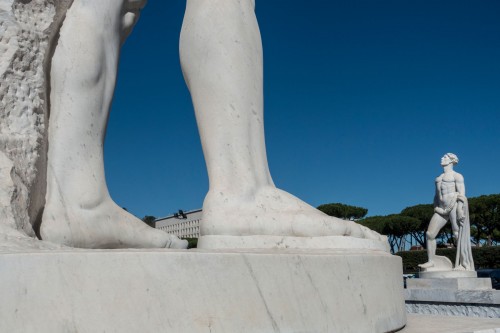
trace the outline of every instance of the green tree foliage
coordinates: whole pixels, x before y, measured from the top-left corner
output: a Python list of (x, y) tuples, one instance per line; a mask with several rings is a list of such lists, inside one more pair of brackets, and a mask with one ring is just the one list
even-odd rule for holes
[(328, 215), (348, 220), (355, 220), (359, 219), (363, 217), (368, 213), (368, 209), (360, 207), (342, 204), (340, 203), (331, 203), (327, 204), (322, 204), (316, 208)]
[(397, 214), (394, 214), (386, 216), (377, 216), (369, 217), (357, 222), (377, 232), (388, 236), (388, 240), (393, 253), (404, 248), (406, 236), (419, 231), (421, 227), (421, 221), (413, 217)]
[[(429, 223), (434, 213), (434, 208), (433, 204), (420, 204), (404, 208), (400, 214), (396, 214), (385, 216), (375, 216), (362, 219), (358, 222), (377, 232), (388, 236), (392, 252), (404, 247), (407, 240), (412, 244), (419, 244), (426, 249), (426, 238), (425, 234)], [(471, 224), (471, 235), (474, 243), (478, 244), (495, 245), (500, 242), (500, 194), (493, 194), (470, 198), (468, 198)], [(351, 206), (339, 203), (332, 203), (319, 206), (318, 209), (329, 215), (345, 219), (358, 219), (362, 218), (367, 214), (368, 210), (364, 208), (360, 207)], [(441, 230), (437, 237), (439, 245), (446, 243), (453, 244), (455, 242), (453, 237), (450, 223), (447, 223)]]
[(373, 217), (368, 217), (357, 222), (360, 224), (367, 227), (372, 230), (378, 232), (378, 233), (386, 235), (387, 227), (386, 229), (387, 220), (387, 216), (371, 216)]
[(471, 234), (477, 244), (481, 239), (485, 239), (487, 246), (497, 242), (500, 235), (500, 194), (493, 194), (491, 195), (484, 195), (472, 198), (469, 199), (469, 208), (471, 224), (475, 227)]
[(198, 248), (197, 247), (198, 238), (181, 238), (188, 241), (188, 249), (194, 248)]
[(401, 215), (409, 216), (417, 219), (424, 225), (428, 224), (434, 213), (434, 208), (432, 204), (418, 204), (420, 205), (411, 206), (406, 208), (401, 211)]
[(425, 233), (427, 229), (429, 223), (434, 213), (434, 208), (432, 204), (418, 204), (420, 205), (411, 206), (406, 208), (401, 211), (400, 215), (411, 217), (419, 220), (420, 224), (418, 228), (417, 228), (411, 233), (411, 237), (413, 237), (417, 243), (426, 248), (426, 238)]
[(500, 242), (500, 228), (498, 228), (494, 230), (492, 237), (492, 242), (495, 244), (493, 245), (498, 245)]
[(142, 218), (142, 221), (151, 227), (154, 227), (154, 222), (156, 219), (157, 218), (153, 216), (149, 216), (147, 215)]

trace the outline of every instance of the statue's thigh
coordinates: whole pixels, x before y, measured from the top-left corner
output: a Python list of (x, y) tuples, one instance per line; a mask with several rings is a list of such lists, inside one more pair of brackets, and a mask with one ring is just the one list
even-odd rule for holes
[(427, 231), (429, 236), (432, 238), (435, 238), (444, 225), (447, 223), (448, 219), (436, 213), (434, 213), (433, 217), (432, 217)]

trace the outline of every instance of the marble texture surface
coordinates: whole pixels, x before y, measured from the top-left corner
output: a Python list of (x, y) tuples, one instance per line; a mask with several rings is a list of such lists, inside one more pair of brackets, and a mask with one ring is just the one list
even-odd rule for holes
[(250, 249), (254, 248), (265, 249), (362, 249), (379, 250), (390, 253), (389, 243), (386, 240), (357, 238), (345, 236), (300, 237), (268, 236), (264, 235), (252, 236), (224, 236), (226, 235), (216, 236), (211, 235), (207, 236), (201, 236), (198, 240), (198, 248), (211, 249)]
[(488, 290), (464, 290), (442, 289), (405, 289), (405, 297), (407, 301), (433, 302), (444, 303), (469, 303), (476, 304), (474, 303), (485, 304), (500, 304), (500, 291), (492, 289)]
[(0, 222), (0, 228), (15, 230), (17, 230), (16, 222), (13, 211), (12, 207), (12, 203), (14, 199), (16, 188), (14, 183), (10, 175), (13, 171), (14, 167), (13, 161), (8, 158), (4, 153), (0, 151)]
[(0, 332), (48, 333), (69, 332), (173, 332), (177, 333), (220, 332), (258, 333), (285, 332), (321, 332), (367, 333), (388, 332), (403, 327), (406, 322), (401, 276), (401, 259), (381, 251), (297, 250), (184, 251), (180, 250), (83, 250), (79, 251), (42, 251), (0, 255), (0, 270), (2, 277), (0, 288)]
[(406, 289), (440, 289), (463, 290), (492, 290), (492, 283), (490, 278), (473, 278), (448, 278), (444, 279), (438, 278), (422, 278), (408, 279), (406, 283), (407, 285)]
[[(451, 269), (447, 270), (441, 270), (437, 269), (435, 270), (432, 269), (428, 270), (419, 272), (419, 277), (429, 279), (436, 279), (440, 278), (444, 279), (453, 278), (473, 278), (477, 277), (477, 272), (473, 270), (455, 270)], [(435, 256), (438, 257), (440, 256)]]
[(500, 333), (500, 319), (486, 318), (456, 317), (451, 320), (448, 317), (439, 315), (429, 315), (409, 314), (407, 326), (397, 333)]
[[(407, 312), (413, 314), (433, 315), (450, 316), (456, 316), (482, 318), (500, 318), (500, 305), (483, 304), (443, 303), (412, 302), (411, 302), (407, 302), (406, 305)], [(500, 324), (498, 328), (500, 329)]]
[(4, 230), (13, 228), (28, 236), (35, 236), (33, 226), (37, 228), (40, 222), (42, 209), (45, 201), (48, 100), (47, 79), (51, 54), (62, 19), (72, 0), (41, 0), (33, 1), (11, 0), (0, 0), (0, 150), (2, 154), (0, 164), (5, 167), (5, 159), (11, 160), (12, 168), (0, 168), (0, 191), (14, 191), (10, 197), (10, 206), (0, 205), (0, 223)]
[(28, 250), (27, 249), (37, 250), (40, 249), (61, 249), (61, 245), (40, 241), (33, 236), (29, 236), (16, 222), (16, 218), (14, 208), (12, 203), (16, 200), (17, 194), (17, 187), (14, 181), (11, 177), (11, 174), (15, 173), (14, 162), (10, 159), (0, 150), (0, 253), (9, 253)]
[[(457, 277), (449, 278), (438, 277), (436, 278), (419, 278), (407, 280), (407, 287), (405, 293), (406, 306), (409, 313), (426, 314), (435, 314), (453, 316), (470, 316), (479, 317), (500, 318), (500, 291), (492, 289), (491, 278), (463, 277)], [(466, 271), (450, 271), (453, 272), (468, 272)]]

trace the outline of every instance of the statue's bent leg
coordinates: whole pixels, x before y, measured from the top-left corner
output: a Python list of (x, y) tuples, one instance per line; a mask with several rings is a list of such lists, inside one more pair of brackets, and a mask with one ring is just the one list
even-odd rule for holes
[(434, 266), (434, 259), (436, 255), (436, 249), (437, 247), (436, 238), (439, 232), (444, 226), (447, 222), (447, 219), (436, 213), (434, 213), (433, 217), (432, 217), (427, 230), (426, 235), (427, 248), (428, 258), (429, 259), (426, 263), (419, 265), (422, 268), (429, 268)]
[(265, 146), (263, 119), (263, 59), (260, 33), (254, 12), (253, 0), (224, 0), (204, 1), (188, 0), (181, 36), (180, 51), (183, 72), (192, 97), (209, 175), (210, 188), (203, 205), (202, 235), (226, 235), (233, 236), (256, 235), (295, 236), (299, 237), (345, 235), (362, 238), (383, 239), (380, 235), (355, 223), (329, 217), (290, 194), (275, 187), (269, 172)]
[(178, 244), (179, 240), (159, 230), (151, 228), (114, 203), (109, 194), (106, 184), (103, 160), (103, 146), (109, 110), (114, 90), (123, 24), (130, 21), (130, 15), (123, 17), (126, 1), (75, 0), (68, 12), (60, 33), (60, 38), (52, 60), (51, 79), (51, 110), (49, 126), (49, 142), (46, 207), (44, 211), (40, 233), (43, 239), (71, 246), (87, 248), (163, 247)]

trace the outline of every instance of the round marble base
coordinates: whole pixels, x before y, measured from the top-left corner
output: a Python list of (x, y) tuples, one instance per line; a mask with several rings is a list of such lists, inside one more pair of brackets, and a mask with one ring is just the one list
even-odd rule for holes
[(371, 333), (396, 331), (406, 324), (406, 314), (403, 295), (401, 258), (377, 250), (282, 250), (120, 250), (106, 251), (92, 250), (0, 254), (0, 296), (0, 332), (34, 332), (39, 333), (84, 332), (172, 332), (176, 333), (219, 332), (257, 333), (288, 332), (316, 332)]
[(450, 271), (433, 271), (419, 272), (419, 278), (472, 278), (477, 277), (477, 273), (474, 271), (456, 270), (452, 270)]

